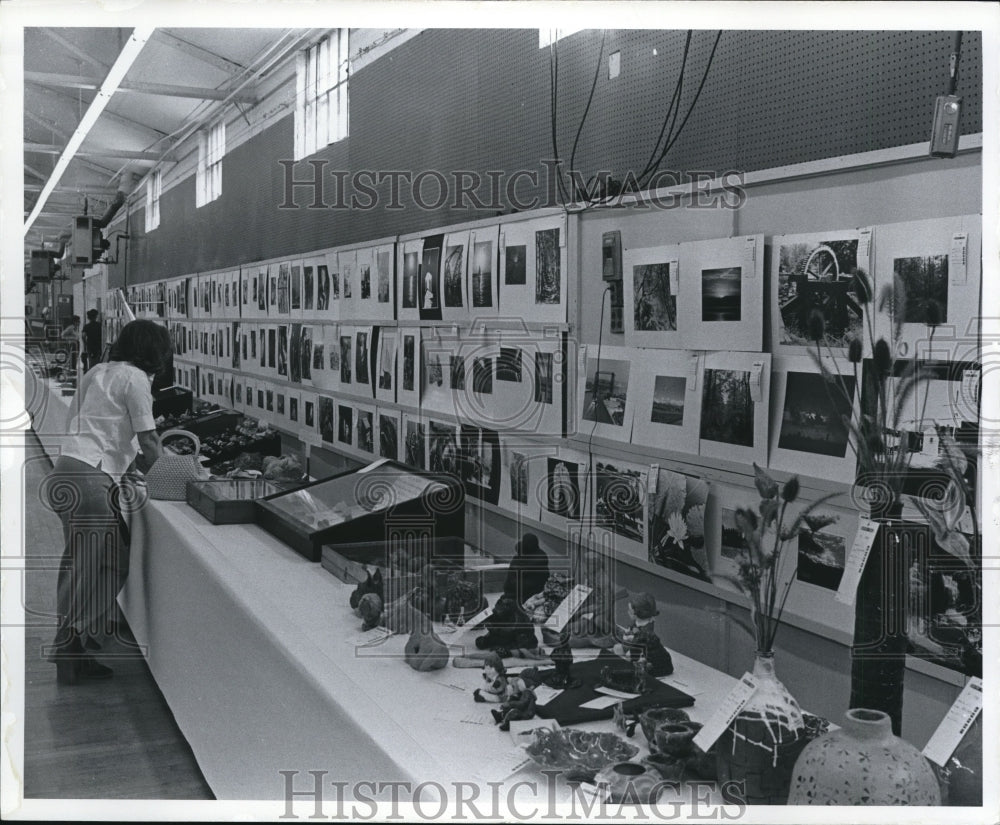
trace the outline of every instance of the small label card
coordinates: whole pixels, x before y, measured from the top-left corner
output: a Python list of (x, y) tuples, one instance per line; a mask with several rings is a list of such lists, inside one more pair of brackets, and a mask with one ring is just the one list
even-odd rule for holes
[(878, 530), (878, 524), (870, 519), (862, 517), (859, 521), (859, 526), (851, 549), (848, 555), (838, 591), (835, 595), (835, 599), (843, 604), (854, 605), (858, 585)]
[(982, 680), (973, 676), (955, 701), (924, 748), (923, 755), (931, 761), (940, 766), (944, 766), (968, 730), (982, 710)]
[(492, 608), (488, 607), (468, 619), (463, 626), (463, 631), (468, 631), (475, 628), (491, 615), (492, 611)]
[(751, 279), (755, 277), (756, 245), (756, 236), (746, 236), (745, 241), (743, 260), (742, 275), (744, 278)]
[(764, 361), (755, 361), (752, 365), (751, 371), (750, 388), (752, 402), (757, 403), (761, 402), (763, 398), (762, 385), (762, 377), (764, 369)]
[(967, 284), (967, 265), (968, 233), (962, 232), (953, 234), (949, 252), (948, 267), (952, 284), (961, 286)]
[(677, 296), (679, 289), (679, 260), (672, 260), (668, 262), (669, 283), (671, 295)]
[(549, 617), (544, 626), (549, 629), (558, 632), (562, 630), (592, 591), (592, 587), (577, 584), (569, 593)]
[(612, 696), (598, 697), (583, 703), (578, 706), (582, 709), (602, 710), (619, 703), (622, 699)]
[(872, 236), (873, 231), (871, 227), (860, 229), (858, 245), (856, 256), (859, 266), (863, 266), (866, 270), (870, 269), (869, 264)]
[(601, 686), (595, 688), (595, 691), (610, 697), (614, 697), (620, 700), (627, 700), (636, 698), (641, 694), (627, 692)]
[(561, 694), (564, 690), (553, 688), (547, 685), (540, 685), (533, 690), (536, 696), (536, 704), (540, 706), (546, 705)]
[(757, 684), (751, 673), (744, 673), (739, 682), (716, 709), (712, 716), (693, 739), (694, 744), (706, 752), (729, 726), (754, 694), (757, 689)]
[(650, 464), (650, 469), (647, 478), (647, 492), (651, 495), (655, 495), (658, 490), (658, 481), (660, 464)]
[(690, 354), (688, 370), (688, 379), (687, 383), (689, 392), (693, 392), (697, 390), (699, 370), (699, 355), (696, 353)]

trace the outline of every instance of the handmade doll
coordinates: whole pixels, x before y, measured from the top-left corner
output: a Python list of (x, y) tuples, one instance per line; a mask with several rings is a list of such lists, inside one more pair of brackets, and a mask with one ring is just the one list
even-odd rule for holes
[(492, 709), (491, 713), (500, 730), (509, 731), (511, 721), (532, 719), (535, 715), (536, 699), (534, 688), (538, 683), (538, 673), (536, 668), (528, 668), (519, 675), (512, 678), (508, 685), (508, 694), (500, 709)]
[(669, 653), (664, 647), (655, 632), (654, 618), (658, 613), (655, 600), (650, 594), (644, 593), (633, 596), (629, 603), (629, 615), (632, 621), (622, 636), (622, 651), (634, 663), (644, 657), (647, 663), (647, 672), (650, 677), (657, 677), (668, 675), (673, 672), (673, 664)]
[(554, 571), (547, 580), (541, 592), (537, 593), (526, 600), (523, 605), (524, 610), (535, 624), (543, 624), (568, 595), (570, 586), (567, 575), (564, 571)]
[(490, 652), (484, 660), (482, 674), (485, 683), (485, 687), (475, 689), (473, 693), (474, 701), (481, 703), (486, 702), (496, 703), (503, 702), (506, 698), (508, 686), (508, 681), (505, 667), (501, 658), (494, 652)]
[(502, 657), (523, 654), (514, 652), (528, 650), (534, 651), (539, 647), (533, 626), (528, 617), (520, 608), (512, 596), (504, 594), (499, 597), (490, 616), (483, 622), (488, 632), (484, 635), (476, 638), (476, 647), (481, 650), (492, 650)]

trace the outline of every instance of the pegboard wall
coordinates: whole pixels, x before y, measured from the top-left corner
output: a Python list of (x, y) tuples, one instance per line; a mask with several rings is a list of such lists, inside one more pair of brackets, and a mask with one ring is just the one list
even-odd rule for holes
[[(934, 97), (947, 91), (952, 32), (723, 31), (701, 94), (681, 135), (660, 166), (677, 171), (750, 171), (927, 141)], [(538, 184), (522, 177), (516, 195), (544, 206), (553, 188), (541, 160), (554, 158), (550, 124), (550, 49), (539, 49), (537, 30), (437, 30), (428, 30), (356, 73), (350, 80), (350, 137), (310, 157), (328, 162), (326, 170), (438, 171), (450, 178), (455, 169), (478, 172), (527, 170), (538, 175)], [(389, 208), (389, 185), (378, 186), (382, 205), (373, 209), (310, 209), (311, 193), (299, 189), (296, 209), (279, 209), (285, 198), (282, 159), (292, 158), (291, 114), (224, 156), (222, 197), (196, 210), (193, 175), (162, 195), (160, 227), (144, 235), (142, 205), (131, 212), (129, 253), (111, 272), (111, 286), (210, 270), (309, 250), (428, 229), (514, 210), (505, 192), (478, 191), (487, 208), (479, 209), (451, 198), (436, 210), (417, 207), (404, 186), (397, 208)], [(560, 157), (568, 164), (597, 68), (598, 73), (587, 121), (577, 141), (575, 164), (585, 178), (602, 169), (620, 179), (642, 170), (651, 155), (681, 67), (686, 32), (633, 30), (606, 32), (592, 31), (579, 32), (558, 43), (557, 142)], [(962, 133), (982, 132), (981, 35), (965, 33), (958, 91), (964, 98)], [(693, 32), (676, 123), (682, 120), (695, 96), (716, 37), (714, 30)], [(621, 75), (608, 79), (608, 55), (621, 54)], [(433, 201), (439, 189), (429, 179), (424, 196)], [(298, 164), (296, 178), (313, 174), (308, 163)], [(331, 176), (324, 200), (337, 200)]]

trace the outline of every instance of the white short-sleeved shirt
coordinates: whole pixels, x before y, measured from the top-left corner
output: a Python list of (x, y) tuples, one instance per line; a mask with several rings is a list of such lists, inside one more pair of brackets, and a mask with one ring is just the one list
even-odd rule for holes
[(72, 416), (68, 432), (76, 437), (72, 444), (62, 450), (62, 455), (74, 458), (101, 470), (118, 480), (138, 453), (137, 433), (156, 429), (152, 409), (151, 380), (144, 371), (127, 362), (100, 363), (84, 375), (78, 395), (77, 412)]

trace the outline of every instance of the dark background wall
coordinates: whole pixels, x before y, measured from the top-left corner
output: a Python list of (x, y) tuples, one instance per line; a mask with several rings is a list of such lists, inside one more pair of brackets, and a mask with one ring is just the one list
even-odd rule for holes
[[(842, 32), (724, 31), (710, 71), (685, 129), (661, 165), (668, 170), (751, 171), (928, 140), (934, 96), (946, 91), (952, 32)], [(537, 187), (523, 179), (516, 192), (520, 199), (545, 198), (549, 189), (541, 160), (554, 158), (550, 121), (550, 49), (539, 49), (537, 29), (523, 30), (428, 30), (356, 73), (350, 80), (350, 137), (310, 157), (327, 162), (324, 200), (337, 201), (331, 170), (438, 170), (450, 178), (453, 170), (532, 170), (540, 176)], [(216, 201), (196, 210), (193, 175), (162, 195), (160, 227), (144, 236), (142, 208), (131, 213), (128, 260), (111, 269), (109, 286), (153, 280), (390, 235), (414, 232), (511, 210), (501, 191), (501, 209), (415, 208), (404, 185), (401, 209), (309, 209), (312, 193), (300, 188), (295, 197), (300, 209), (279, 209), (285, 198), (285, 172), (278, 160), (292, 158), (293, 119), (290, 114), (225, 156), (223, 163), (223, 195)], [(589, 115), (576, 151), (575, 166), (586, 176), (608, 169), (619, 179), (646, 166), (679, 74), (685, 31), (608, 31)], [(602, 33), (585, 30), (558, 43), (558, 155), (568, 161), (598, 63)], [(962, 133), (981, 132), (981, 36), (968, 32), (964, 38), (959, 91), (964, 97)], [(681, 100), (679, 123), (693, 100), (715, 40), (714, 30), (693, 33)], [(620, 50), (622, 67), (619, 78), (608, 80), (607, 55)], [(439, 192), (436, 181), (427, 180), (423, 197), (433, 202)], [(311, 178), (313, 169), (304, 160), (295, 167), (296, 178)], [(383, 204), (389, 201), (388, 183), (379, 187)], [(482, 200), (491, 201), (486, 185), (477, 192)]]

